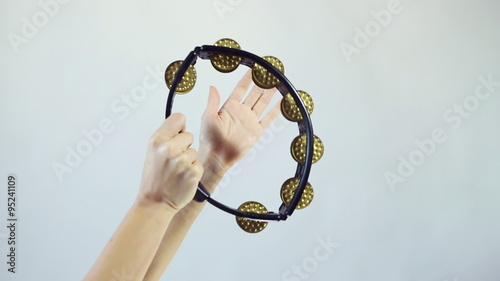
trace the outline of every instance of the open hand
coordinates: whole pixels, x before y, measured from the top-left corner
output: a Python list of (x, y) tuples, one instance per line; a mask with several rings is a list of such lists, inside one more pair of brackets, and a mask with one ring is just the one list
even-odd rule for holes
[(203, 162), (209, 161), (217, 163), (223, 170), (227, 170), (231, 166), (239, 160), (250, 150), (266, 129), (276, 118), (280, 113), (279, 102), (261, 118), (261, 116), (271, 101), (273, 96), (277, 92), (276, 88), (265, 90), (254, 85), (246, 98), (242, 101), (249, 87), (252, 83), (252, 77), (250, 69), (239, 82), (223, 106), (219, 110), (220, 98), (219, 93), (215, 87), (210, 88), (209, 98), (206, 110), (203, 115), (200, 142), (200, 149), (201, 158)]

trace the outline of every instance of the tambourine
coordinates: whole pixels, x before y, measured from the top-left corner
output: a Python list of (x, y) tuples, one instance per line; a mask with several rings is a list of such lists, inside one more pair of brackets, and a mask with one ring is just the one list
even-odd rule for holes
[(294, 210), (307, 207), (311, 202), (314, 196), (313, 188), (308, 182), (312, 164), (320, 160), (324, 152), (324, 146), (320, 138), (314, 135), (312, 123), (310, 116), (314, 108), (314, 103), (310, 95), (304, 91), (297, 91), (284, 74), (284, 66), (280, 60), (272, 56), (261, 57), (243, 50), (237, 42), (231, 39), (226, 38), (218, 41), (213, 45), (196, 46), (184, 60), (175, 61), (168, 66), (165, 72), (165, 78), (167, 86), (170, 90), (167, 98), (165, 118), (169, 117), (172, 111), (173, 102), (176, 94), (186, 94), (194, 88), (198, 76), (194, 67), (198, 57), (205, 60), (210, 60), (213, 67), (220, 72), (227, 73), (234, 71), (240, 65), (244, 65), (252, 69), (252, 79), (255, 84), (264, 89), (270, 89), (274, 87), (282, 94), (281, 111), (284, 117), (290, 121), (298, 124), (299, 134), (291, 143), (290, 149), (292, 158), (297, 162), (296, 174), (284, 182), (280, 191), (282, 202), (277, 212), (268, 211), (262, 204), (254, 201), (249, 201), (242, 204), (236, 209), (223, 204), (212, 198), (200, 181), (194, 200), (201, 202), (206, 201), (221, 210), (236, 216), (237, 224), (245, 231), (251, 233), (258, 233), (266, 227), (269, 221), (283, 221), (293, 214)]

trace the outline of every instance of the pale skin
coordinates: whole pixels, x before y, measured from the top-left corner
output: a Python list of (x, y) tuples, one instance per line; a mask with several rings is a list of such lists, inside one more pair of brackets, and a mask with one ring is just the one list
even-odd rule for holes
[(239, 82), (227, 100), (220, 108), (220, 95), (215, 87), (210, 87), (208, 103), (202, 118), (199, 152), (190, 147), (193, 141), (193, 136), (185, 131), (185, 117), (180, 114), (173, 114), (164, 122), (151, 139), (146, 157), (139, 194), (133, 205), (84, 280), (112, 280), (126, 271), (127, 280), (158, 280), (170, 263), (187, 233), (206, 203), (200, 203), (192, 200), (196, 190), (197, 184), (200, 180), (211, 194), (225, 173), (250, 150), (266, 129), (280, 113), (279, 103), (273, 106), (267, 113), (263, 114), (274, 96), (276, 89), (264, 90), (254, 85), (245, 99), (245, 95), (252, 84), (251, 72), (249, 70)]

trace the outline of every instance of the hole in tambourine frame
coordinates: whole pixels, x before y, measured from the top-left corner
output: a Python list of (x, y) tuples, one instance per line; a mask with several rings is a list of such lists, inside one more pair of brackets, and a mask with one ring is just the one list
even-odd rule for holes
[[(284, 180), (293, 176), (297, 163), (290, 158), (289, 143), (297, 134), (297, 124), (289, 121), (280, 115), (267, 129), (248, 152), (225, 176), (212, 196), (216, 200), (234, 208), (247, 201), (255, 201), (261, 203), (270, 211), (278, 213), (279, 207), (282, 203), (279, 192)], [(237, 79), (219, 79), (225, 78), (232, 74), (217, 74), (218, 81), (224, 81), (223, 84), (229, 84), (232, 89), (249, 68), (244, 65), (233, 78)], [(282, 94), (277, 91), (268, 107), (268, 111), (275, 105), (279, 105)], [(230, 93), (221, 93), (221, 104), (225, 102)], [(247, 91), (250, 92), (253, 83)]]
[(243, 202), (250, 200), (262, 203), (269, 211), (278, 212), (282, 201), (280, 195), (280, 189), (286, 179), (293, 177), (297, 164), (290, 156), (289, 147), (287, 144), (297, 133), (297, 124), (288, 121), (280, 116), (266, 131), (244, 158), (239, 162), (237, 167), (233, 173), (229, 173), (227, 188), (224, 188), (217, 196), (217, 200), (230, 203), (233, 206), (237, 206)]
[[(225, 176), (212, 196), (216, 200), (236, 209), (242, 203), (251, 200), (262, 203), (269, 211), (278, 212), (281, 201), (279, 191), (284, 180), (293, 176), (296, 168), (296, 162), (291, 159), (289, 149), (290, 142), (297, 134), (297, 124), (289, 121), (280, 115), (267, 129), (248, 152)], [(236, 70), (230, 73), (222, 73), (215, 70), (209, 61), (199, 59), (195, 65), (198, 75), (195, 87), (188, 93), (175, 98), (174, 112), (180, 112), (187, 116), (187, 131), (193, 133), (195, 140), (192, 147), (199, 150), (199, 135), (201, 124), (200, 120), (207, 104), (209, 87), (212, 85), (216, 87), (221, 95), (220, 106), (226, 101), (239, 81), (250, 68), (244, 65), (239, 66)], [(263, 115), (269, 111), (274, 105), (279, 103), (282, 96), (280, 92), (276, 92)], [(246, 98), (254, 85), (253, 80), (242, 101)]]
[[(259, 202), (269, 211), (278, 212), (282, 201), (280, 190), (285, 180), (293, 176), (297, 163), (290, 158), (290, 143), (297, 135), (297, 124), (288, 120), (280, 115), (268, 128), (257, 141), (244, 158), (239, 161), (226, 175), (212, 195), (213, 198), (231, 207), (236, 208), (245, 202), (250, 201)], [(199, 139), (199, 130), (193, 129), (202, 125), (199, 121), (207, 103), (209, 85), (214, 85), (219, 89), (226, 88), (226, 90), (219, 90), (221, 97), (221, 106), (229, 96), (238, 82), (249, 68), (245, 66), (232, 73), (220, 73), (211, 69), (210, 64), (197, 63), (197, 72), (212, 71), (208, 76), (203, 75), (198, 77), (196, 86), (189, 94), (176, 97), (176, 111), (185, 113), (188, 120), (187, 130), (196, 135), (195, 139)], [(257, 233), (266, 228), (268, 222), (257, 222), (240, 218), (238, 226), (248, 233)], [(266, 113), (276, 104), (280, 103), (282, 96), (281, 92), (276, 92), (272, 101), (268, 106)], [(253, 86), (253, 82), (242, 100), (247, 97)], [(200, 145), (196, 143), (192, 146), (198, 149)]]

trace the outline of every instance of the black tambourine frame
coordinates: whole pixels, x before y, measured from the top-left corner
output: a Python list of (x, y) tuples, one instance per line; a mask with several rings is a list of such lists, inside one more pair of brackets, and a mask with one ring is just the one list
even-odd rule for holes
[(276, 87), (280, 93), (284, 96), (289, 93), (293, 98), (303, 118), (298, 123), (299, 134), (306, 134), (305, 160), (304, 163), (297, 163), (295, 177), (300, 179), (298, 186), (289, 204), (281, 203), (278, 213), (270, 212), (261, 214), (249, 212), (244, 212), (221, 203), (212, 198), (201, 182), (199, 183), (194, 200), (201, 202), (206, 201), (221, 210), (236, 216), (253, 220), (276, 221), (285, 220), (292, 215), (299, 202), (307, 184), (312, 164), (314, 141), (314, 137), (313, 128), (310, 116), (305, 106), (296, 89), (286, 77), (276, 68), (272, 64), (260, 57), (246, 51), (238, 49), (211, 45), (196, 46), (188, 55), (182, 63), (176, 73), (167, 98), (165, 118), (171, 116), (174, 99), (176, 94), (175, 91), (183, 76), (190, 66), (194, 66), (198, 57), (202, 59), (210, 59), (212, 55), (217, 54), (236, 56), (241, 58), (241, 64), (251, 68), (257, 63), (268, 71), (277, 78), (280, 82)]

